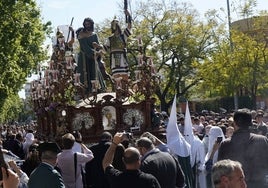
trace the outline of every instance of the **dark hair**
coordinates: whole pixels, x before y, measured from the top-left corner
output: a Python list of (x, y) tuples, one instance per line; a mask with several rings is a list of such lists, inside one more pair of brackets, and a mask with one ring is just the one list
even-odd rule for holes
[(38, 144), (34, 143), (35, 144), (30, 145), (29, 150), (29, 152), (34, 152), (38, 151)]
[(18, 132), (15, 137), (18, 141), (19, 140), (23, 139), (23, 137), (22, 133)]
[(90, 22), (91, 24), (90, 31), (94, 31), (94, 23), (93, 19), (92, 19), (88, 17), (89, 18), (85, 18), (83, 22), (83, 26), (85, 27), (85, 22)]
[(112, 139), (112, 134), (110, 132), (106, 131), (105, 132), (104, 131), (100, 137), (100, 140), (103, 141), (111, 141)]
[(148, 150), (149, 148), (150, 150), (153, 146), (153, 144), (151, 140), (147, 137), (143, 137), (139, 139), (136, 141), (137, 146), (139, 147), (143, 147)]
[(74, 130), (73, 133), (72, 133), (75, 139), (75, 141), (81, 141), (82, 137), (81, 133), (77, 130)]
[(250, 112), (246, 110), (245, 110), (241, 109), (243, 110), (239, 110), (234, 113), (234, 121), (239, 128), (250, 128), (248, 127), (252, 126), (252, 117)]
[(226, 135), (226, 129), (227, 129), (226, 125), (220, 125), (219, 127), (221, 128), (224, 135)]
[(78, 39), (79, 33), (85, 28), (81, 27), (77, 29), (75, 33), (76, 33), (76, 36)]

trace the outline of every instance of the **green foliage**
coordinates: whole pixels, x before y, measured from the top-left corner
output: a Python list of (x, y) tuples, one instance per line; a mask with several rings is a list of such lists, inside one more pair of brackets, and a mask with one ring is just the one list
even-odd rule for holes
[[(133, 26), (132, 35), (128, 43), (128, 57), (130, 66), (132, 71), (135, 70), (136, 64), (137, 64), (138, 46), (136, 38), (142, 35), (143, 46), (142, 53), (146, 56), (151, 56), (161, 80), (159, 85), (156, 85), (155, 95), (161, 103), (161, 109), (167, 111), (172, 102), (175, 92), (178, 98), (183, 97), (189, 99), (191, 96), (191, 89), (197, 85), (201, 80), (202, 78), (199, 73), (199, 68), (202, 63), (212, 52), (215, 45), (214, 31), (215, 27), (220, 27), (212, 16), (205, 24), (200, 20), (196, 10), (192, 8), (190, 4), (184, 3), (179, 3), (174, 0), (170, 1), (166, 1), (148, 0), (150, 1), (137, 2), (134, 6), (136, 10), (132, 9)], [(102, 25), (97, 27), (98, 32), (99, 30), (100, 41), (102, 41), (110, 35), (110, 21), (106, 20)], [(106, 63), (109, 62), (109, 58), (105, 59)], [(120, 18), (120, 23), (125, 23)], [(135, 75), (133, 71), (131, 75)]]
[[(46, 58), (46, 52), (43, 48), (42, 45), (45, 39), (46, 34), (48, 34), (50, 30), (50, 23), (42, 24), (41, 20), (40, 11), (36, 4), (36, 1), (32, 0), (6, 0), (0, 2), (0, 13), (1, 17), (0, 24), (0, 95), (0, 103), (2, 104), (6, 103), (5, 100), (14, 95), (20, 90), (25, 82), (27, 77), (35, 68), (38, 63)], [(3, 107), (1, 106), (0, 110), (4, 113), (3, 111)]]
[(23, 102), (19, 97), (17, 94), (15, 95), (9, 95), (7, 99), (2, 103), (1, 102), (0, 117), (0, 122), (8, 122), (16, 120), (18, 120), (19, 116), (19, 113), (23, 111)]
[[(141, 34), (144, 46), (144, 55), (153, 57), (153, 60), (161, 77), (161, 82), (156, 89), (156, 94), (161, 103), (161, 110), (167, 110), (173, 99), (175, 92), (178, 97), (183, 96), (187, 98), (189, 97), (189, 90), (200, 82), (201, 78), (198, 74), (198, 68), (202, 62), (210, 52), (210, 48), (211, 42), (213, 23), (209, 22), (205, 24), (198, 19), (198, 15), (196, 10), (192, 9), (190, 5), (185, 3), (179, 4), (176, 1), (162, 2), (150, 0), (139, 4), (134, 16), (134, 29), (133, 33), (137, 36)], [(135, 49), (135, 43), (131, 49)]]
[(239, 7), (240, 13), (243, 18), (247, 18), (253, 16), (254, 10), (255, 7), (256, 9), (257, 5), (257, 0), (240, 0), (240, 4)]
[[(232, 36), (233, 46), (232, 51), (228, 39), (222, 40), (218, 43), (210, 57), (210, 58), (205, 61), (200, 68), (200, 73), (204, 81), (201, 85), (199, 89), (209, 91), (204, 97), (214, 97), (219, 96), (226, 97), (230, 97), (236, 94), (239, 96), (245, 96), (249, 95), (252, 99), (254, 105), (254, 101), (257, 95), (259, 95), (261, 90), (267, 89), (268, 73), (267, 68), (267, 64), (268, 50), (265, 41), (265, 36), (266, 36), (258, 26), (257, 20), (255, 19), (254, 30), (248, 29), (249, 33), (243, 33), (236, 30), (232, 30)], [(254, 36), (250, 34), (256, 32)]]

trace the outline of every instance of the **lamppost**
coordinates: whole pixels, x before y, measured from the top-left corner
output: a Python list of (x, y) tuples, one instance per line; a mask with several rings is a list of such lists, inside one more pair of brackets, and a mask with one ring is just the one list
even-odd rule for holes
[[(230, 50), (232, 54), (233, 52), (233, 46), (232, 35), (231, 26), (231, 22), (230, 7), (229, 0), (227, 0), (227, 7), (228, 23), (229, 36)], [(236, 91), (234, 91), (234, 107), (236, 111), (238, 108), (238, 97), (236, 93)]]

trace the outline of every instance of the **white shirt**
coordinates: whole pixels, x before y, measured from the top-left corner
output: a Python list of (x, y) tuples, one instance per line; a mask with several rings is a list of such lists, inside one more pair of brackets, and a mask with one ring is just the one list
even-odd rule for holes
[(64, 150), (60, 153), (58, 155), (58, 161), (57, 165), (61, 170), (63, 180), (66, 188), (83, 187), (81, 172), (81, 166), (93, 159), (93, 154), (89, 149), (85, 150), (84, 149), (84, 153), (76, 152), (77, 154), (77, 165), (76, 176), (76, 180), (75, 182), (75, 177), (74, 158), (74, 153), (76, 153), (71, 150), (73, 149), (68, 149), (70, 150)]
[(78, 152), (83, 153), (82, 148), (80, 143), (76, 142), (74, 142), (74, 144), (72, 148), (73, 153), (74, 152)]

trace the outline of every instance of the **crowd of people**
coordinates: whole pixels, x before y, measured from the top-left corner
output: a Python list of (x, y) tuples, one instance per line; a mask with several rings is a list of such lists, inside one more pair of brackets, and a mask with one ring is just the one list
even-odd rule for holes
[[(192, 116), (190, 124), (194, 139), (187, 138), (187, 121), (180, 114), (176, 125), (180, 133), (191, 146), (191, 159), (189, 163), (191, 168), (186, 171), (185, 166), (177, 155), (173, 153), (165, 139), (160, 139), (148, 131), (138, 137), (130, 138), (125, 132), (119, 132), (113, 135), (109, 132), (103, 132), (98, 143), (86, 146), (79, 131), (64, 134), (59, 142), (49, 142), (40, 140), (36, 137), (35, 126), (27, 127), (2, 127), (2, 151), (5, 156), (11, 155), (14, 157), (8, 157), (8, 171), (2, 168), (3, 180), (4, 187), (45, 187), (71, 187), (111, 188), (130, 187), (152, 187), (173, 188), (177, 187), (200, 188), (208, 188), (212, 187), (221, 188), (238, 188), (252, 187), (261, 188), (268, 187), (267, 179), (268, 173), (268, 164), (266, 160), (268, 156), (268, 138), (258, 131), (259, 126), (267, 126), (263, 119), (264, 111), (251, 111), (244, 109), (234, 112), (233, 116), (227, 115), (213, 121), (209, 115)], [(194, 176), (189, 184), (189, 174)]]
[[(247, 109), (242, 109), (230, 114), (213, 115), (208, 113), (194, 114), (189, 121), (184, 114), (177, 114), (177, 121), (172, 125), (167, 113), (152, 113), (153, 126), (165, 129), (169, 126), (176, 127), (180, 136), (190, 150), (190, 158), (184, 160), (172, 150), (166, 138), (159, 138), (149, 132), (144, 133), (138, 137), (132, 139), (125, 132), (119, 132), (113, 135), (109, 132), (103, 132), (98, 143), (91, 145), (84, 145), (80, 131), (69, 132), (63, 135), (59, 142), (50, 142), (38, 136), (35, 124), (28, 126), (0, 126), (2, 152), (8, 164), (8, 168), (2, 167), (2, 183), (4, 188), (84, 188), (143, 188), (246, 188), (263, 188), (268, 187), (268, 149), (267, 126), (264, 119), (264, 111), (251, 111)], [(128, 63), (126, 57), (126, 41), (131, 32), (131, 15), (125, 10), (128, 25), (126, 29), (122, 31), (117, 20), (113, 20), (111, 24), (112, 34), (103, 46), (99, 44), (98, 37), (94, 30), (94, 21), (87, 17), (83, 23), (83, 27), (75, 31), (80, 45), (77, 70), (80, 74), (81, 82), (85, 87), (87, 93), (106, 90), (106, 86), (103, 79), (105, 71), (101, 64), (102, 51), (109, 51), (112, 76), (118, 88), (123, 87), (123, 83), (128, 80)], [(71, 41), (64, 45), (65, 37), (58, 32), (57, 39), (57, 48), (59, 51), (63, 45), (65, 49), (71, 50), (74, 39), (74, 31), (70, 26), (71, 36)], [(65, 61), (55, 52), (51, 60), (60, 61)]]

